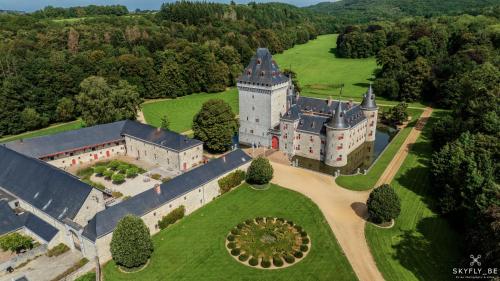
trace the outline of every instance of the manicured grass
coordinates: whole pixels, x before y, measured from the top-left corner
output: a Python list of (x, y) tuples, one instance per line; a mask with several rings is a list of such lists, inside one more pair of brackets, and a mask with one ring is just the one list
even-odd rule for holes
[(407, 137), (421, 114), (423, 110), (415, 109), (409, 109), (408, 112), (412, 117), (412, 121), (392, 139), (385, 151), (382, 153), (371, 168), (366, 175), (346, 176), (340, 176), (336, 178), (336, 183), (345, 188), (353, 190), (366, 190), (374, 187), (376, 183)]
[(83, 127), (83, 124), (81, 120), (77, 120), (65, 123), (53, 125), (49, 127), (34, 131), (32, 131), (16, 135), (4, 137), (0, 139), (0, 142), (7, 142), (12, 141), (23, 138), (31, 138), (41, 136), (54, 134), (66, 131), (79, 129)]
[(449, 280), (454, 279), (451, 274), (452, 268), (458, 266), (461, 253), (460, 249), (463, 242), (457, 233), (452, 230), (447, 221), (432, 211), (433, 202), (430, 195), (429, 172), (429, 163), (432, 151), (429, 139), (429, 130), (436, 117), (431, 117), (422, 134), (412, 147), (409, 154), (391, 184), (401, 198), (402, 206), (401, 215), (396, 220), (395, 226), (390, 229), (380, 229), (368, 223), (365, 229), (367, 240), (378, 267), (386, 280)]
[[(105, 280), (243, 280), (356, 280), (355, 274), (347, 260), (341, 251), (329, 226), (318, 207), (307, 198), (295, 192), (273, 185), (269, 190), (261, 191), (251, 189), (248, 185), (244, 185), (222, 196), (218, 199), (157, 234), (153, 238), (155, 249), (149, 266), (139, 273), (126, 274), (119, 272), (115, 264), (110, 261), (103, 269)], [(306, 229), (311, 238), (311, 245), (310, 253), (302, 261), (288, 268), (273, 270), (263, 270), (252, 268), (241, 264), (232, 257), (225, 248), (225, 239), (230, 230), (239, 223), (250, 218), (259, 217), (267, 216), (280, 217), (292, 220)]]
[(203, 103), (211, 99), (219, 98), (225, 100), (232, 108), (233, 112), (238, 113), (238, 96), (236, 88), (232, 88), (226, 91), (218, 93), (207, 93), (193, 94), (175, 99), (146, 103), (142, 105), (143, 112), (147, 123), (156, 126), (160, 126), (162, 117), (165, 113), (170, 121), (170, 129), (177, 132), (184, 132), (191, 129), (192, 121), (194, 116), (200, 109)]

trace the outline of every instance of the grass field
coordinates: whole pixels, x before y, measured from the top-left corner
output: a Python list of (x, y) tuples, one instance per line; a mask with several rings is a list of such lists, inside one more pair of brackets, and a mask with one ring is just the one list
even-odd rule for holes
[(371, 168), (366, 175), (346, 176), (340, 176), (336, 178), (336, 183), (345, 188), (353, 190), (365, 190), (373, 188), (376, 183), (405, 140), (416, 123), (417, 120), (421, 114), (423, 110), (415, 109), (409, 109), (408, 112), (412, 117), (412, 121), (392, 139), (385, 151), (382, 153)]
[[(263, 191), (254, 190), (246, 184), (229, 193), (224, 195), (153, 237), (155, 249), (149, 265), (142, 271), (138, 273), (128, 274), (120, 273), (113, 262), (109, 262), (103, 269), (105, 280), (254, 280), (258, 281), (271, 280), (356, 280), (355, 274), (347, 260), (341, 251), (331, 230), (323, 215), (315, 204), (307, 198), (295, 192), (273, 185), (270, 189)], [(260, 270), (243, 265), (233, 259), (225, 248), (225, 237), (231, 228), (248, 218), (253, 218), (258, 216), (268, 216), (283, 217), (303, 226), (310, 236), (312, 245), (310, 252), (305, 259), (288, 268), (275, 270)]]
[(65, 131), (73, 130), (77, 129), (82, 128), (83, 125), (81, 120), (75, 120), (77, 121), (73, 121), (66, 123), (58, 124), (45, 128), (39, 130), (33, 131), (28, 132), (17, 135), (4, 137), (0, 139), (0, 143), (3, 142), (7, 142), (12, 141), (23, 138), (29, 138), (53, 134)]
[(408, 155), (392, 183), (402, 202), (402, 211), (393, 228), (389, 229), (380, 229), (368, 223), (365, 230), (367, 239), (372, 253), (376, 260), (378, 267), (386, 280), (395, 280), (399, 281), (412, 280), (449, 280), (454, 279), (451, 274), (453, 267), (457, 267), (462, 243), (457, 233), (452, 230), (446, 220), (436, 215), (432, 210), (433, 203), (429, 194), (430, 189), (429, 182), (429, 163), (432, 151), (429, 139), (429, 130), (437, 116), (433, 115), (426, 126), (423, 133), (412, 147)]
[(177, 132), (182, 132), (190, 130), (194, 115), (199, 111), (203, 103), (210, 99), (219, 98), (225, 100), (231, 107), (236, 114), (238, 113), (238, 97), (236, 88), (232, 88), (226, 91), (218, 93), (203, 93), (186, 96), (175, 99), (146, 103), (142, 105), (143, 112), (147, 123), (156, 126), (160, 126), (162, 117), (165, 113), (171, 122), (170, 129)]

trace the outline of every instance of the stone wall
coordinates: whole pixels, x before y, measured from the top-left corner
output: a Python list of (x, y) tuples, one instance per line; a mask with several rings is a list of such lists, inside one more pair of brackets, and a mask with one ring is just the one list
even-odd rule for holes
[(52, 157), (44, 157), (40, 159), (50, 164), (61, 169), (65, 169), (76, 165), (85, 164), (96, 162), (108, 159), (118, 155), (126, 155), (124, 140), (118, 141), (100, 145), (96, 145), (92, 147), (87, 148), (73, 151), (69, 152), (64, 152)]
[(89, 220), (91, 220), (95, 215), (98, 212), (105, 209), (103, 193), (97, 189), (93, 188), (84, 203), (75, 217), (74, 222), (78, 223), (78, 224), (83, 226), (87, 224)]

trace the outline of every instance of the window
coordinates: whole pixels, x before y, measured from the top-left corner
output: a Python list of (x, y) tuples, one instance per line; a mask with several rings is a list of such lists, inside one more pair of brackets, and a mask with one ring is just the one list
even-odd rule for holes
[(156, 216), (156, 212), (155, 213), (154, 211), (153, 216)]
[(310, 141), (313, 142), (314, 142), (313, 136), (310, 136)]
[(287, 144), (285, 142), (284, 148), (287, 149)]
[(325, 140), (321, 140), (321, 144), (325, 144)]
[(188, 197), (184, 196), (184, 200), (187, 200), (187, 198)]
[(256, 118), (255, 120), (258, 124), (259, 122), (259, 118)]
[(199, 189), (199, 192), (201, 192), (201, 189)]
[(284, 127), (285, 130), (288, 129), (288, 124), (285, 124)]
[(287, 133), (285, 133), (283, 138), (286, 139), (287, 139)]
[(297, 150), (300, 150), (300, 145), (297, 145)]
[(301, 134), (298, 134), (297, 139), (300, 139), (301, 138)]
[(172, 208), (172, 204), (169, 204), (169, 208)]
[(253, 134), (254, 133), (253, 128), (251, 131), (250, 129), (250, 134)]
[(312, 155), (313, 151), (312, 147), (309, 147), (309, 153), (311, 153)]

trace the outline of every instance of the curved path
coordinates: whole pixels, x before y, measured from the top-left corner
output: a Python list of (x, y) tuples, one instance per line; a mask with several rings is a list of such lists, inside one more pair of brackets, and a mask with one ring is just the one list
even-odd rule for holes
[[(377, 267), (366, 240), (364, 231), (367, 215), (366, 204), (370, 191), (354, 191), (342, 188), (336, 184), (333, 177), (313, 171), (273, 162), (274, 176), (272, 182), (279, 185), (301, 193), (308, 197), (319, 206), (330, 226), (359, 280), (364, 281), (378, 281), (384, 279)], [(378, 182), (390, 182), (405, 159), (410, 146), (415, 142), (432, 111), (432, 108), (426, 108), (416, 126), (412, 130), (402, 145), (395, 158), (390, 163), (380, 178)]]

